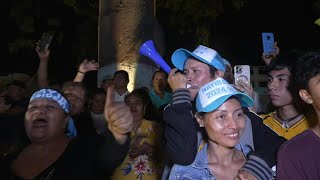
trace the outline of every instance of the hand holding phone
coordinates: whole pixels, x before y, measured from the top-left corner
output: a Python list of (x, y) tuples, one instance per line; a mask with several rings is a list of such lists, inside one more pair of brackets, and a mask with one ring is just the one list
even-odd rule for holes
[(269, 54), (275, 51), (274, 44), (274, 37), (273, 33), (269, 32), (264, 32), (263, 34), (262, 32), (262, 37), (263, 51), (265, 54)]
[(241, 83), (238, 82), (241, 81), (247, 84), (248, 85), (250, 85), (250, 66), (248, 65), (235, 65), (234, 68), (234, 84), (238, 86), (241, 86)]
[(53, 36), (47, 32), (45, 33), (43, 33), (40, 40), (38, 45), (40, 49), (38, 50), (41, 52), (45, 52), (46, 48), (48, 48), (52, 40)]

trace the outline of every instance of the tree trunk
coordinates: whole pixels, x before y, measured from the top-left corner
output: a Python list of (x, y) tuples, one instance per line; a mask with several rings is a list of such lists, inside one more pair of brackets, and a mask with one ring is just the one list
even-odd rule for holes
[(146, 41), (152, 39), (156, 44), (159, 54), (163, 54), (164, 44), (162, 40), (163, 36), (158, 24), (153, 15), (153, 0), (100, 0), (99, 5), (99, 31), (98, 44), (99, 53), (98, 51), (100, 68), (98, 72), (98, 86), (105, 77), (112, 77), (114, 72), (121, 69), (129, 72), (130, 82), (128, 86), (129, 90), (133, 90), (135, 88), (144, 86), (149, 88), (151, 84), (151, 78), (154, 71), (158, 68), (153, 61), (139, 54), (139, 47)]

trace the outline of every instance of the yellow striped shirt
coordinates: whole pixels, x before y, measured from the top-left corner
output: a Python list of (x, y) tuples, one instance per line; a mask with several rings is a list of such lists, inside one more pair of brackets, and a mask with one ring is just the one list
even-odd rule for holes
[(310, 124), (307, 119), (306, 116), (304, 116), (296, 123), (290, 127), (288, 128), (283, 127), (281, 123), (274, 117), (274, 114), (277, 112), (272, 112), (268, 114), (259, 115), (263, 118), (263, 123), (269, 127), (279, 135), (287, 139), (288, 140), (292, 138), (306, 130), (309, 129), (310, 125)]

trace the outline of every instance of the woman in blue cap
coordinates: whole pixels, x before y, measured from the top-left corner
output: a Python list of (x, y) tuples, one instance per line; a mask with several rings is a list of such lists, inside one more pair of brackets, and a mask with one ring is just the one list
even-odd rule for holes
[(249, 107), (253, 105), (253, 100), (248, 95), (239, 92), (235, 89), (225, 80), (221, 78), (217, 78), (217, 79), (206, 84), (200, 88), (196, 101), (196, 106), (197, 112), (195, 116), (200, 127), (204, 128), (203, 135), (199, 135), (198, 142), (198, 152), (195, 161), (189, 166), (174, 165), (171, 171), (169, 179), (235, 179), (238, 175), (238, 170), (245, 164), (247, 151), (239, 143), (243, 131), (245, 126), (245, 119), (242, 107)]
[(69, 103), (63, 95), (57, 91), (52, 89), (40, 89), (31, 96), (27, 110), (25, 114), (25, 129), (30, 142), (27, 146), (17, 151), (7, 154), (0, 159), (0, 179), (48, 179), (52, 180), (59, 179), (105, 179), (112, 174), (113, 170), (121, 163), (127, 153), (129, 146), (129, 138), (125, 138), (125, 141), (120, 142), (115, 135), (120, 135), (129, 136), (127, 134), (132, 128), (132, 117), (128, 107), (122, 113), (123, 119), (119, 118), (127, 129), (123, 127), (117, 126), (117, 133), (112, 130), (113, 122), (109, 123), (109, 131), (103, 136), (98, 136), (87, 138), (83, 136), (77, 137), (72, 118), (70, 116), (70, 107)]

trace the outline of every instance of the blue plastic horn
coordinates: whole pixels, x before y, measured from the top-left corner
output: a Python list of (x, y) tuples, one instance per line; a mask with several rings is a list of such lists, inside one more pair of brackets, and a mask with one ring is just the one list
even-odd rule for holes
[(170, 66), (165, 62), (163, 58), (159, 55), (154, 46), (154, 44), (152, 40), (149, 40), (147, 41), (141, 45), (139, 52), (140, 54), (150, 58), (152, 60), (162, 68), (168, 75), (171, 70)]

